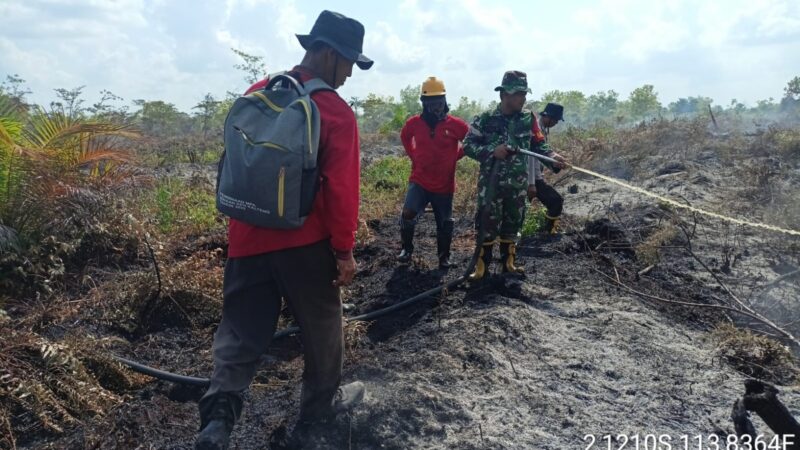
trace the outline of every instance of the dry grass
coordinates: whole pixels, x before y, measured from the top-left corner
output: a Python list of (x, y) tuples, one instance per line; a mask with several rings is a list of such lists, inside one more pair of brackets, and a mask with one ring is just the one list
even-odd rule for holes
[(124, 391), (140, 384), (102, 354), (102, 342), (91, 336), (69, 337), (58, 343), (51, 341), (28, 330), (13, 328), (5, 321), (0, 327), (0, 427), (3, 431), (0, 441), (4, 448), (13, 448), (28, 441), (33, 436), (57, 435), (89, 418), (103, 415), (124, 400)]
[[(403, 157), (388, 156), (375, 161), (362, 169), (361, 180), (361, 201), (359, 213), (359, 218), (367, 224), (374, 220), (379, 220), (392, 215), (399, 215), (411, 168), (410, 159)], [(357, 240), (357, 245), (365, 245), (368, 234), (362, 231), (360, 235), (361, 240)]]
[(374, 236), (366, 221), (360, 217), (358, 227), (356, 231), (355, 239), (357, 246), (363, 246), (367, 245), (371, 243), (375, 240)]
[(396, 143), (399, 144), (399, 133), (397, 133), (393, 140), (390, 143), (390, 137), (385, 134), (379, 133), (372, 133), (364, 132), (359, 135), (360, 146), (363, 148), (367, 148), (372, 149), (378, 147), (391, 145)]
[(175, 261), (165, 255), (157, 254), (162, 284), (160, 291), (154, 268), (124, 273), (93, 291), (91, 303), (98, 314), (98, 320), (105, 325), (129, 334), (137, 335), (172, 327), (201, 328), (218, 321), (222, 303), (222, 290), (223, 270), (221, 249), (196, 252), (184, 260)]
[(712, 337), (716, 342), (718, 355), (730, 364), (738, 371), (748, 376), (783, 385), (792, 384), (797, 378), (799, 373), (797, 363), (792, 354), (790, 349), (778, 342), (765, 336), (760, 336), (727, 323), (723, 323), (715, 328), (712, 332)]
[(763, 142), (767, 145), (775, 149), (776, 153), (782, 157), (786, 161), (797, 161), (800, 157), (800, 129), (796, 128), (782, 128), (772, 127), (765, 134)]
[(477, 161), (465, 157), (457, 163), (456, 178), (456, 190), (453, 203), (454, 207), (454, 212), (466, 215), (474, 214), (477, 202), (477, 187), (479, 175), (479, 165)]
[[(222, 249), (198, 250), (177, 262), (158, 242), (153, 242), (161, 274), (161, 288), (152, 267), (138, 267), (121, 272), (108, 272), (92, 281), (95, 285), (86, 295), (77, 300), (68, 300), (60, 290), (45, 301), (15, 302), (17, 314), (24, 310), (24, 316), (12, 320), (4, 311), (0, 317), (0, 435), (0, 448), (13, 448), (28, 444), (33, 437), (39, 439), (60, 435), (92, 418), (106, 414), (122, 403), (130, 390), (140, 388), (146, 378), (129, 372), (107, 356), (109, 345), (118, 345), (119, 340), (105, 339), (70, 331), (75, 317), (131, 335), (178, 326), (201, 328), (218, 321), (221, 305), (222, 269)], [(65, 334), (56, 340), (47, 337), (53, 329), (65, 330)]]
[(749, 164), (743, 165), (738, 169), (737, 174), (743, 181), (743, 189), (741, 195), (751, 202), (765, 207), (765, 219), (776, 225), (795, 229), (800, 228), (800, 207), (796, 200), (800, 192), (797, 182), (797, 165), (800, 160), (800, 130), (772, 127), (760, 134), (749, 155)]
[(344, 328), (344, 341), (347, 360), (350, 361), (355, 360), (360, 347), (365, 341), (365, 337), (370, 325), (370, 323), (359, 321), (347, 323)]
[(647, 265), (655, 265), (661, 260), (659, 251), (661, 247), (669, 244), (678, 234), (678, 228), (671, 224), (666, 224), (652, 233), (643, 241), (635, 246), (634, 249), (637, 259)]

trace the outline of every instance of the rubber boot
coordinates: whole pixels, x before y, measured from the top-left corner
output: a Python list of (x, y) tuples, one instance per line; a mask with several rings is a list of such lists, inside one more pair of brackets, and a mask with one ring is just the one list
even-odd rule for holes
[(508, 240), (500, 239), (500, 254), (502, 269), (502, 273), (524, 273), (524, 268), (520, 266), (515, 266), (516, 244), (513, 240)]
[(398, 262), (402, 264), (407, 264), (411, 262), (411, 260), (414, 248), (413, 241), (415, 225), (413, 221), (402, 220), (401, 225), (401, 235), (402, 249), (398, 257)]
[(444, 222), (441, 230), (437, 230), (437, 252), (439, 263), (439, 269), (448, 269), (454, 265), (450, 260), (451, 251), (450, 250), (452, 240), (454, 224), (453, 220), (449, 220)]
[(488, 242), (484, 242), (480, 251), (479, 257), (476, 263), (474, 271), (469, 277), (469, 281), (477, 281), (482, 279), (489, 270), (492, 259), (492, 252), (495, 241), (493, 240)]
[(229, 438), (235, 422), (241, 412), (243, 402), (241, 396), (231, 393), (220, 392), (209, 397), (202, 398), (199, 404), (201, 423), (200, 432), (195, 442), (195, 450), (227, 450), (229, 442)]
[(284, 446), (272, 445), (275, 447), (289, 449), (314, 448), (332, 448), (327, 440), (335, 427), (336, 417), (341, 414), (347, 414), (363, 401), (365, 393), (365, 387), (362, 382), (356, 381), (339, 387), (336, 392), (331, 402), (330, 414), (312, 418), (300, 418)]
[(346, 385), (343, 385), (338, 388), (333, 400), (333, 408), (334, 414), (341, 414), (351, 411), (356, 406), (362, 402), (365, 394), (365, 387), (363, 383), (359, 381), (355, 381)]
[(552, 217), (546, 214), (545, 215), (546, 219), (545, 223), (544, 230), (543, 230), (546, 234), (555, 235), (559, 234), (560, 230), (560, 216), (554, 216)]

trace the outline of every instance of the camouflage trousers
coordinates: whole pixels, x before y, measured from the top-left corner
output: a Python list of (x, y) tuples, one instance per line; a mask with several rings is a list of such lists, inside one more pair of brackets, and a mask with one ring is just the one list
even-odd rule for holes
[[(512, 240), (516, 241), (524, 222), (526, 209), (526, 191), (509, 187), (499, 187), (495, 193), (494, 198), (489, 207), (485, 225), (485, 241), (491, 241), (497, 238)], [(476, 230), (480, 230), (483, 208), (486, 203), (487, 189), (479, 189), (478, 198), (478, 207), (475, 224)]]

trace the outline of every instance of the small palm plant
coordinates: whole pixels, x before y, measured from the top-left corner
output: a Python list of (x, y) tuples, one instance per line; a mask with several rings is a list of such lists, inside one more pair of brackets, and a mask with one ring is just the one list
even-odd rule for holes
[[(47, 111), (41, 107), (23, 108), (6, 97), (0, 96), (0, 224), (5, 230), (0, 236), (21, 236), (35, 239), (54, 223), (59, 207), (76, 196), (90, 195), (102, 186), (116, 186), (131, 179), (131, 142), (139, 136), (128, 125), (107, 122), (76, 116), (70, 116), (61, 111)], [(11, 244), (0, 242), (0, 247)]]

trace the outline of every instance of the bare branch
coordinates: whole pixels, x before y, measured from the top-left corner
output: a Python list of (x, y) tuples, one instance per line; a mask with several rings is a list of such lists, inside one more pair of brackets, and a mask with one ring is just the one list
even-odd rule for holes
[(630, 293), (649, 299), (664, 303), (686, 306), (720, 310), (733, 312), (750, 318), (768, 327), (793, 343), (798, 348), (800, 348), (800, 340), (782, 328), (757, 313), (739, 309), (725, 305), (717, 305), (689, 302), (665, 299), (654, 295), (644, 293), (634, 289), (606, 274), (598, 269), (592, 268), (597, 272), (618, 286)]

